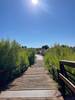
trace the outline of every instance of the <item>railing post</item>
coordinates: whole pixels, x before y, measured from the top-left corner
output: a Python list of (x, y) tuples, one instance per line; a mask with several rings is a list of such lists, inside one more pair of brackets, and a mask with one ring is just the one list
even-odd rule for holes
[[(60, 73), (66, 77), (67, 77), (67, 75), (66, 71), (64, 67), (64, 65), (60, 60)], [(66, 91), (65, 88), (65, 82), (64, 84), (63, 80), (60, 79), (60, 83), (62, 87), (61, 90), (64, 96), (65, 96)]]

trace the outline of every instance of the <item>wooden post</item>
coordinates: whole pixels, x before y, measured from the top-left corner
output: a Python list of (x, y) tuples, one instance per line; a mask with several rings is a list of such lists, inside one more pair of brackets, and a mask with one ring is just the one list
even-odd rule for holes
[[(65, 70), (64, 65), (61, 61), (60, 64), (60, 73), (66, 77), (67, 75)], [(63, 80), (60, 79), (60, 83), (62, 87), (61, 90), (64, 96), (65, 96), (66, 91), (65, 90), (65, 82), (64, 84)]]

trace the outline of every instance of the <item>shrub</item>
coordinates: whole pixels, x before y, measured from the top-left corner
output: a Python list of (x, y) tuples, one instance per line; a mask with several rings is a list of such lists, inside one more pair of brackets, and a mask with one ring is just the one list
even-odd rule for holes
[(8, 40), (1, 40), (0, 43), (0, 82), (2, 79), (5, 83), (6, 82), (9, 80), (14, 78), (19, 75), (26, 70), (28, 66), (34, 63), (35, 55), (34, 51), (32, 49), (30, 50), (26, 48), (22, 48), (20, 44), (18, 44), (15, 40), (11, 42)]
[[(44, 58), (45, 62), (47, 68), (50, 69), (53, 65), (58, 71), (59, 69), (59, 61), (62, 60), (73, 60), (74, 62), (75, 58), (75, 51), (71, 48), (68, 46), (63, 45), (61, 46), (59, 45), (55, 45), (55, 46), (49, 49), (48, 50), (45, 54)], [(67, 70), (75, 74), (75, 70), (72, 70), (72, 68), (67, 67)]]
[(34, 65), (35, 59), (35, 51), (32, 49), (30, 49), (28, 50), (29, 54), (28, 55), (29, 63), (30, 67), (33, 63)]

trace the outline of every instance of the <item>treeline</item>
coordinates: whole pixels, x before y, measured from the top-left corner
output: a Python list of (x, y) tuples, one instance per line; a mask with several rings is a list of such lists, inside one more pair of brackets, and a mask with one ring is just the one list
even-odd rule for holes
[(34, 63), (35, 59), (35, 53), (33, 49), (24, 48), (14, 40), (15, 41), (10, 42), (9, 40), (1, 40), (0, 43), (0, 84), (6, 83), (7, 82), (22, 74), (28, 67), (29, 66), (30, 66)]
[[(52, 67), (52, 66), (57, 70), (59, 70), (59, 61), (62, 60), (68, 60), (75, 61), (75, 47), (70, 47), (65, 45), (61, 45), (57, 44), (57, 45), (52, 46), (54, 47), (49, 48), (45, 54), (44, 58), (46, 66), (48, 69), (49, 71)], [(69, 67), (66, 67), (67, 70), (72, 73), (75, 74), (75, 70)]]

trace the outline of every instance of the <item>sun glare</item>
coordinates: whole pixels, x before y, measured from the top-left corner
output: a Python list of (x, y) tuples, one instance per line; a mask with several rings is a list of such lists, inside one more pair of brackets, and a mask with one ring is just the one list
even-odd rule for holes
[(39, 3), (39, 0), (32, 0), (32, 2), (35, 6), (36, 5)]

